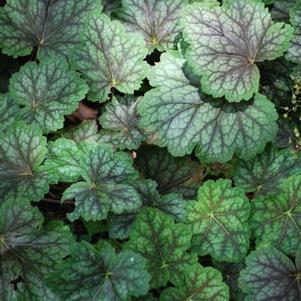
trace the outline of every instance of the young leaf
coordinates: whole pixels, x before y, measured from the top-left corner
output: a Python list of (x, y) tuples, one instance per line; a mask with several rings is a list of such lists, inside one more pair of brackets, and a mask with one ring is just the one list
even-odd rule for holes
[(138, 149), (141, 143), (145, 138), (144, 134), (142, 132), (138, 127), (138, 121), (137, 102), (139, 101), (134, 99), (136, 98), (129, 96), (121, 98), (113, 97), (112, 101), (106, 104), (104, 113), (100, 116), (99, 121), (102, 126), (102, 130), (100, 132), (100, 141), (110, 143), (117, 147), (119, 149)]
[(17, 115), (18, 111), (18, 105), (12, 99), (8, 94), (1, 94), (0, 92), (0, 130), (3, 131), (15, 120), (15, 116)]
[(135, 162), (139, 170), (146, 179), (154, 179), (158, 184), (158, 191), (162, 194), (173, 192), (180, 193), (185, 198), (194, 198), (197, 188), (201, 185), (203, 178), (203, 169), (197, 161), (194, 161), (188, 156), (181, 158), (176, 158), (170, 155), (167, 150), (155, 147), (150, 147), (142, 146), (139, 150)]
[(0, 209), (0, 277), (1, 281), (0, 288), (0, 298), (5, 301), (12, 300), (7, 297), (12, 293), (12, 282), (19, 279), (16, 283), (17, 291), (21, 293), (25, 300), (38, 301), (58, 300), (45, 284), (44, 279), (48, 273), (53, 271), (57, 265), (62, 262), (64, 257), (68, 255), (70, 246), (73, 242), (71, 234), (68, 227), (59, 222), (51, 222), (43, 227), (43, 217), (37, 208), (32, 207), (21, 199), (15, 199), (3, 203)]
[(175, 288), (168, 288), (164, 290), (160, 297), (160, 301), (169, 301), (196, 300), (225, 301), (229, 300), (229, 290), (226, 284), (222, 283), (222, 276), (219, 271), (210, 267), (203, 268), (203, 267), (197, 264), (189, 268), (185, 269), (183, 274), (178, 275), (177, 279), (175, 283)]
[(238, 262), (242, 260), (247, 253), (249, 246), (250, 233), (248, 223), (250, 208), (249, 202), (241, 188), (232, 188), (229, 180), (221, 179), (215, 182), (211, 180), (206, 181), (200, 188), (198, 192), (198, 201), (188, 206), (187, 220), (192, 224), (194, 237), (193, 244), (195, 249), (202, 255), (209, 254), (216, 260), (228, 262)]
[(159, 51), (163, 51), (174, 46), (175, 39), (179, 36), (181, 30), (180, 21), (180, 15), (182, 7), (189, 1), (185, 0), (142, 0), (122, 0), (122, 7), (118, 14), (118, 15), (125, 23), (130, 32), (136, 32), (142, 35), (150, 53), (156, 47)]
[(147, 259), (147, 268), (152, 277), (151, 284), (152, 289), (167, 285), (168, 281), (173, 282), (177, 274), (181, 272), (186, 266), (190, 266), (197, 263), (197, 256), (193, 253), (187, 253), (187, 251), (191, 245), (191, 230), (189, 226), (181, 224), (175, 224), (172, 218), (156, 209), (148, 208), (141, 211), (137, 217), (131, 229), (130, 238), (129, 242), (125, 244), (125, 247), (134, 250)]
[(293, 40), (292, 39), (292, 44), (288, 51), (286, 58), (291, 61), (297, 63), (301, 64), (301, 4), (299, 1), (299, 4), (294, 7), (290, 10), (290, 21), (293, 26), (295, 30), (295, 36)]
[(80, 159), (79, 164), (81, 175), (84, 181), (80, 181), (73, 184), (64, 191), (62, 201), (75, 198), (75, 209), (72, 213), (68, 214), (69, 219), (73, 221), (82, 216), (85, 220), (98, 220), (105, 219), (110, 210), (114, 213), (118, 214), (135, 212), (140, 207), (142, 202), (140, 196), (133, 186), (128, 182), (138, 180), (138, 175), (132, 166), (130, 158), (125, 153), (114, 153), (110, 145), (100, 144), (87, 150)]
[(106, 242), (101, 242), (96, 246), (92, 246), (84, 241), (73, 248), (72, 256), (65, 261), (57, 272), (51, 275), (49, 282), (54, 291), (58, 293), (64, 301), (89, 301), (93, 300), (110, 301), (124, 301), (131, 300), (129, 296), (136, 296), (145, 295), (148, 290), (150, 277), (145, 268), (146, 264), (146, 260), (140, 255), (128, 250), (124, 250), (117, 254), (113, 248)]
[(188, 51), (186, 56), (189, 63), (197, 75), (201, 76), (202, 90), (206, 93), (210, 94), (214, 97), (219, 97), (224, 96), (229, 102), (238, 102), (242, 100), (249, 100), (253, 94), (258, 92), (260, 75), (259, 70), (256, 63), (262, 62), (266, 60), (273, 60), (283, 54), (289, 48), (289, 42), (293, 36), (293, 29), (290, 25), (282, 23), (273, 23), (268, 10), (264, 8), (264, 4), (256, 0), (245, 1), (237, 0), (228, 0), (220, 7), (209, 8), (206, 3), (195, 4), (188, 6), (184, 13), (183, 21), (184, 33), (184, 37), (191, 46)]
[(45, 133), (51, 132), (63, 127), (64, 120), (64, 116), (71, 113), (76, 110), (79, 101), (83, 99), (88, 91), (88, 87), (78, 74), (73, 71), (70, 71), (67, 62), (63, 60), (53, 59), (45, 60), (39, 65), (33, 62), (30, 62), (21, 67), (19, 72), (14, 74), (10, 80), (10, 94), (16, 103), (22, 106), (18, 114), (18, 118), (32, 124), (37, 124), (42, 128)]
[(278, 150), (273, 146), (269, 145), (264, 152), (258, 155), (253, 159), (248, 161), (244, 160), (239, 160), (237, 165), (235, 168), (233, 177), (237, 186), (241, 186), (248, 192), (255, 192), (260, 195), (271, 194), (277, 194), (279, 191), (279, 185), (282, 180), (293, 174), (300, 173), (301, 167), (301, 159), (300, 154), (296, 153), (294, 154), (292, 150), (288, 149)]
[(11, 125), (6, 132), (0, 133), (0, 203), (5, 199), (23, 197), (21, 198), (31, 201), (38, 201), (49, 191), (49, 183), (52, 183), (56, 181), (56, 176), (43, 169), (41, 165), (45, 158), (47, 152), (46, 143), (46, 138), (42, 136), (42, 132), (39, 127), (26, 125), (22, 121)]
[(111, 21), (109, 17), (103, 14), (95, 14), (90, 16), (87, 22), (85, 31), (83, 31), (81, 46), (75, 49), (72, 59), (74, 67), (81, 72), (89, 85), (90, 89), (88, 96), (89, 100), (103, 102), (107, 100), (109, 94), (112, 88), (116, 88), (119, 91), (127, 94), (131, 94), (140, 87), (142, 80), (147, 76), (148, 64), (143, 60), (147, 54), (147, 50), (144, 46), (143, 40), (138, 36), (134, 34), (126, 33), (122, 24), (117, 21)]
[(264, 198), (259, 197), (252, 202), (252, 214), (250, 224), (256, 238), (256, 243), (262, 243), (262, 242), (271, 244), (288, 254), (294, 254), (301, 242), (301, 175), (293, 176), (282, 182), (282, 191), (280, 194), (273, 196), (268, 196)]
[[(240, 277), (241, 287), (248, 295), (248, 300), (256, 301), (275, 300), (287, 301), (300, 300), (301, 298), (300, 283), (301, 267), (296, 258), (296, 265), (283, 253), (272, 247), (268, 248), (265, 248), (254, 251), (246, 258), (246, 268), (241, 272)], [(299, 248), (299, 255), (301, 254), (301, 250)]]
[(82, 30), (85, 19), (92, 11), (101, 9), (100, 0), (75, 0), (71, 2), (67, 0), (53, 1), (27, 0), (7, 0), (4, 8), (0, 8), (0, 47), (4, 53), (15, 57), (29, 55), (35, 47), (37, 50), (38, 59), (43, 59), (50, 56), (67, 56), (70, 49), (79, 45), (79, 35)]
[(258, 152), (262, 151), (266, 142), (272, 140), (276, 134), (277, 128), (276, 122), (277, 114), (272, 103), (262, 95), (257, 94), (252, 101), (235, 104), (228, 103), (222, 100), (213, 100), (199, 93), (199, 88), (190, 83), (193, 79), (186, 77), (185, 72), (191, 74), (187, 68), (183, 70), (185, 60), (181, 59), (176, 53), (166, 53), (161, 56), (161, 62), (153, 68), (153, 72), (150, 78), (150, 83), (157, 88), (147, 92), (142, 100), (138, 105), (139, 112), (141, 116), (141, 127), (152, 133), (154, 142), (160, 146), (167, 146), (171, 154), (175, 156), (181, 156), (191, 153), (195, 146), (199, 144), (201, 156), (223, 163), (230, 160), (235, 152), (239, 157), (246, 158), (252, 157)]

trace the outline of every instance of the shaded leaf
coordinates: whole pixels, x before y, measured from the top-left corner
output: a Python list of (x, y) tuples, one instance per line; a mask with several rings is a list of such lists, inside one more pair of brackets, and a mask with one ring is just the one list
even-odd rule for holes
[(256, 194), (277, 194), (279, 191), (279, 185), (283, 180), (289, 176), (297, 173), (301, 173), (301, 158), (299, 153), (295, 153), (289, 149), (277, 150), (273, 145), (268, 145), (264, 152), (258, 155), (253, 159), (248, 161), (244, 160), (239, 160), (235, 168), (233, 176), (236, 185), (243, 187), (248, 192), (256, 192)]
[(256, 198), (252, 203), (252, 215), (250, 220), (250, 224), (256, 238), (257, 244), (264, 242), (265, 243), (271, 244), (288, 254), (294, 254), (301, 242), (301, 175), (296, 176), (292, 176), (282, 182), (281, 191), (278, 195), (273, 196), (261, 197)]
[(121, 149), (138, 149), (141, 143), (146, 137), (138, 127), (138, 119), (137, 104), (138, 100), (131, 96), (127, 96), (122, 98), (113, 97), (112, 101), (105, 105), (105, 110), (101, 116), (100, 115), (99, 121), (102, 126), (102, 130), (100, 132), (100, 139), (99, 141), (113, 144), (116, 148)]
[(63, 261), (63, 258), (69, 254), (69, 249), (73, 242), (71, 234), (68, 227), (59, 222), (51, 222), (43, 227), (43, 217), (37, 208), (31, 207), (28, 203), (21, 199), (16, 199), (3, 203), (0, 209), (0, 294), (1, 300), (7, 301), (12, 299), (8, 296), (13, 295), (13, 288), (11, 283), (17, 279), (20, 279), (16, 284), (17, 292), (21, 294), (25, 300), (38, 301), (58, 300), (46, 285), (44, 279), (50, 272), (54, 271), (55, 267)]
[(203, 169), (197, 161), (194, 161), (188, 156), (181, 158), (176, 158), (170, 155), (166, 149), (162, 149), (155, 147), (150, 147), (142, 146), (139, 150), (137, 158), (135, 162), (139, 170), (145, 178), (154, 179), (158, 184), (158, 191), (162, 194), (173, 192), (179, 193), (186, 198), (193, 198), (198, 188), (202, 182), (203, 176)]

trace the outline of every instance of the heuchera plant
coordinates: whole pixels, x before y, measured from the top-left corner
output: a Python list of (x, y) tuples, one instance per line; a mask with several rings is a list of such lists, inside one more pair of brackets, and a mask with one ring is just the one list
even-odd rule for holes
[(301, 122), (301, 0), (0, 0), (0, 301), (301, 301)]

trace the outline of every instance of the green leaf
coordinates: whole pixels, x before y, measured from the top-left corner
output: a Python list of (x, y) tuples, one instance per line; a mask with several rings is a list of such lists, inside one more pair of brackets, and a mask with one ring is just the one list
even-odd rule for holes
[(242, 100), (249, 100), (253, 94), (258, 92), (260, 75), (259, 70), (256, 64), (268, 60), (273, 60), (283, 54), (289, 48), (289, 43), (293, 36), (293, 29), (290, 25), (282, 23), (273, 23), (268, 10), (264, 8), (264, 4), (259, 1), (253, 0), (248, 1), (232, 0), (228, 0), (220, 7), (209, 8), (208, 5), (203, 3), (191, 5), (186, 8), (183, 19), (184, 37), (191, 46), (188, 51), (186, 56), (194, 71), (197, 75), (201, 76), (202, 90), (206, 93), (210, 94), (214, 97), (219, 97), (224, 96), (229, 102), (238, 102)]
[(199, 152), (201, 156), (223, 163), (229, 161), (235, 152), (239, 157), (246, 158), (254, 157), (256, 153), (263, 150), (266, 142), (272, 140), (276, 134), (277, 128), (276, 122), (277, 114), (272, 103), (262, 95), (258, 94), (250, 101), (237, 104), (219, 100), (213, 100), (199, 93), (199, 88), (190, 83), (196, 81), (192, 78), (188, 78), (185, 74), (190, 74), (184, 65), (185, 61), (175, 53), (166, 53), (161, 56), (161, 62), (154, 67), (150, 80), (151, 85), (157, 88), (147, 92), (138, 107), (141, 118), (141, 127), (152, 133), (154, 142), (160, 146), (167, 146), (171, 154), (175, 156), (180, 156), (191, 153), (196, 145), (200, 146)]
[(113, 97), (112, 101), (106, 104), (104, 113), (100, 116), (99, 121), (102, 126), (102, 130), (100, 132), (100, 140), (98, 141), (104, 142), (111, 143), (119, 149), (138, 149), (141, 143), (145, 138), (144, 134), (142, 132), (138, 127), (138, 119), (137, 104), (138, 100), (130, 96), (122, 97)]
[(3, 53), (10, 55), (14, 57), (29, 55), (33, 49), (37, 49), (37, 54), (39, 59), (43, 59), (50, 56), (67, 56), (70, 49), (79, 45), (79, 35), (83, 28), (85, 19), (92, 11), (101, 9), (100, 0), (75, 0), (71, 2), (67, 0), (53, 1), (27, 0), (8, 0), (3, 8), (0, 8), (0, 47)]
[(193, 161), (188, 155), (182, 158), (176, 158), (170, 155), (166, 149), (157, 148), (157, 147), (142, 146), (139, 150), (135, 162), (139, 170), (145, 178), (155, 180), (158, 184), (158, 191), (162, 194), (170, 193), (174, 192), (179, 193), (185, 198), (194, 198), (197, 188), (201, 185), (203, 178), (203, 169), (197, 161)]
[(15, 120), (15, 116), (17, 115), (18, 111), (18, 105), (12, 99), (8, 94), (1, 94), (0, 92), (0, 130), (3, 131)]
[(130, 296), (136, 296), (145, 295), (148, 290), (150, 277), (145, 268), (146, 264), (146, 260), (140, 255), (128, 250), (124, 250), (117, 254), (113, 248), (106, 242), (101, 242), (95, 247), (87, 243), (83, 242), (73, 248), (72, 256), (65, 261), (58, 271), (52, 275), (49, 281), (54, 291), (58, 293), (64, 301), (89, 301), (93, 300), (110, 301), (126, 301), (130, 300)]
[(99, 141), (98, 128), (97, 122), (94, 120), (84, 120), (77, 126), (73, 128), (67, 129), (63, 129), (60, 135), (64, 138), (71, 139), (75, 141), (75, 142), (88, 141), (93, 141), (97, 142)]
[(299, 4), (294, 7), (290, 10), (290, 21), (293, 26), (295, 30), (295, 35), (291, 46), (288, 50), (286, 57), (289, 60), (296, 63), (301, 63), (301, 4), (299, 1)]
[(41, 166), (47, 152), (46, 143), (46, 137), (42, 137), (42, 132), (39, 127), (26, 125), (22, 121), (11, 125), (6, 132), (0, 133), (0, 189), (1, 193), (0, 198), (0, 203), (5, 199), (16, 198), (21, 197), (30, 201), (38, 201), (48, 192), (50, 183), (56, 182), (56, 178), (55, 174), (50, 173)]
[(248, 223), (250, 208), (249, 202), (241, 188), (232, 188), (229, 180), (220, 179), (217, 181), (208, 180), (199, 188), (197, 202), (195, 202), (188, 207), (187, 220), (192, 224), (194, 237), (193, 243), (194, 247), (200, 255), (210, 254), (215, 259), (219, 261), (232, 262), (239, 262), (246, 256), (249, 246), (250, 233)]
[(203, 268), (201, 265), (197, 264), (187, 269), (186, 268), (183, 274), (179, 275), (177, 280), (175, 283), (175, 288), (168, 288), (164, 290), (160, 297), (160, 301), (168, 301), (172, 300), (174, 301), (191, 300), (200, 301), (204, 300), (217, 301), (225, 301), (229, 300), (229, 290), (226, 284), (222, 283), (222, 276), (220, 272), (210, 267)]
[[(76, 182), (64, 191), (62, 201), (75, 198), (75, 210), (71, 213), (67, 215), (72, 222), (82, 216), (86, 220), (98, 220), (105, 219), (110, 210), (114, 213), (118, 214), (135, 212), (140, 207), (142, 202), (138, 193), (130, 182), (138, 179), (138, 175), (132, 166), (131, 159), (124, 153), (114, 153), (111, 147), (105, 144), (101, 144), (90, 148), (83, 153), (79, 161), (79, 170), (83, 181)], [(73, 167), (73, 158), (69, 159), (69, 155), (67, 154), (66, 163), (64, 172), (68, 172), (69, 168)], [(62, 154), (61, 158), (64, 158), (64, 154)]]
[(112, 16), (110, 15), (115, 14), (116, 10), (121, 7), (121, 0), (102, 0), (103, 8), (103, 10), (107, 15)]
[[(246, 268), (240, 273), (240, 280), (242, 289), (248, 294), (249, 300), (256, 301), (276, 300), (283, 301), (287, 301), (300, 300), (301, 296), (300, 285), (301, 265), (299, 267), (296, 259), (296, 267), (291, 260), (281, 252), (274, 248), (270, 247), (271, 248), (265, 248), (254, 251), (246, 258)], [(299, 250), (300, 255), (301, 250)]]
[(14, 74), (11, 78), (10, 83), (10, 94), (14, 101), (22, 107), (18, 114), (18, 118), (32, 124), (37, 124), (42, 128), (45, 134), (63, 127), (64, 121), (64, 115), (70, 114), (77, 109), (79, 101), (83, 99), (88, 91), (88, 87), (78, 74), (69, 70), (68, 64), (64, 60), (52, 59), (50, 60), (45, 60), (39, 65), (33, 62), (30, 62), (21, 67), (19, 72)]
[(144, 38), (146, 46), (149, 48), (149, 52), (152, 52), (156, 47), (160, 52), (174, 47), (175, 43), (175, 39), (179, 36), (181, 29), (180, 22), (181, 10), (188, 1), (186, 0), (141, 0), (122, 0), (122, 7), (119, 12), (118, 15), (124, 22), (130, 32), (137, 32)]
[(279, 191), (279, 185), (284, 179), (293, 174), (300, 173), (301, 167), (301, 159), (300, 154), (296, 153), (289, 149), (277, 150), (273, 145), (269, 145), (264, 152), (258, 155), (252, 160), (247, 161), (245, 160), (239, 160), (237, 165), (235, 168), (233, 176), (236, 185), (243, 187), (248, 192), (256, 192), (256, 194), (264, 195), (269, 194), (277, 194)]
[(84, 155), (84, 150), (72, 140), (63, 138), (60, 138), (54, 141), (50, 141), (48, 144), (48, 152), (47, 159), (44, 165), (46, 170), (54, 172), (58, 175), (58, 180), (62, 182), (72, 182), (80, 179), (82, 174), (81, 160)]
[(125, 247), (134, 250), (147, 259), (147, 268), (152, 277), (151, 284), (152, 289), (167, 285), (168, 281), (173, 282), (177, 274), (181, 272), (186, 266), (191, 266), (197, 262), (197, 258), (196, 254), (187, 252), (191, 245), (191, 230), (189, 226), (181, 224), (175, 224), (171, 217), (159, 211), (158, 209), (146, 208), (139, 213), (131, 229), (130, 238), (129, 242), (125, 244)]
[(124, 26), (117, 21), (111, 21), (107, 15), (95, 14), (90, 16), (87, 22), (85, 30), (82, 35), (82, 42), (81, 46), (76, 48), (73, 55), (72, 60), (74, 67), (81, 72), (89, 85), (90, 89), (88, 96), (89, 100), (102, 102), (106, 101), (112, 88), (114, 88), (126, 94), (133, 94), (134, 90), (139, 89), (143, 79), (147, 76), (148, 64), (144, 61), (147, 51), (141, 38), (135, 34), (126, 33)]
[(256, 238), (257, 244), (262, 243), (268, 243), (273, 245), (288, 254), (294, 254), (301, 242), (301, 176), (292, 176), (281, 183), (282, 192), (275, 196), (259, 197), (252, 202), (252, 214), (250, 224)]
[(0, 209), (0, 299), (6, 301), (12, 300), (9, 297), (12, 292), (13, 287), (12, 283), (16, 281), (17, 292), (21, 293), (25, 300), (36, 301), (42, 301), (57, 300), (57, 298), (45, 284), (44, 279), (48, 273), (52, 272), (58, 264), (62, 264), (63, 258), (69, 254), (69, 248), (73, 241), (69, 228), (60, 222), (51, 222), (43, 227), (43, 217), (37, 208), (32, 207), (21, 199), (15, 199), (3, 203)]

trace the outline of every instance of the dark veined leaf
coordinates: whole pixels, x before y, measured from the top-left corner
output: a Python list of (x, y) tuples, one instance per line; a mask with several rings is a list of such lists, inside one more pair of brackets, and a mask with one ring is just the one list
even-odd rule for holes
[(58, 180), (62, 182), (71, 182), (79, 180), (81, 178), (82, 172), (81, 161), (85, 154), (84, 155), (85, 150), (84, 145), (78, 145), (75, 141), (68, 139), (64, 138), (60, 138), (54, 141), (50, 141), (48, 144), (48, 153), (47, 158), (44, 165), (46, 170), (49, 170), (56, 173), (58, 176)]
[(216, 182), (211, 180), (206, 181), (199, 189), (197, 202), (188, 205), (188, 211), (187, 216), (188, 222), (192, 224), (194, 237), (193, 242), (194, 247), (200, 255), (210, 254), (215, 259), (219, 261), (232, 262), (239, 262), (246, 256), (249, 246), (250, 233), (248, 223), (250, 208), (249, 200), (244, 196), (244, 190), (240, 188), (232, 188), (229, 180), (220, 179)]
[(37, 208), (32, 207), (21, 199), (14, 199), (3, 203), (0, 208), (0, 296), (1, 300), (6, 301), (12, 300), (9, 296), (13, 295), (14, 281), (16, 290), (23, 296), (25, 300), (36, 301), (42, 301), (57, 300), (57, 298), (46, 285), (44, 279), (48, 273), (53, 271), (57, 265), (63, 261), (63, 258), (69, 254), (69, 249), (73, 242), (72, 236), (68, 227), (59, 222), (52, 222), (43, 226), (43, 217)]
[(263, 153), (257, 155), (254, 159), (246, 161), (244, 160), (239, 160), (237, 165), (235, 168), (233, 176), (236, 185), (243, 187), (248, 192), (256, 192), (256, 194), (277, 194), (279, 191), (279, 185), (281, 181), (289, 176), (297, 173), (301, 173), (301, 160), (300, 153), (295, 153), (289, 149), (277, 150), (273, 145), (268, 145)]
[(277, 301), (296, 301), (301, 299), (300, 281), (301, 269), (301, 260), (300, 262), (301, 249), (298, 251), (295, 264), (284, 254), (275, 248), (270, 247), (268, 248), (263, 248), (252, 252), (246, 259), (246, 268), (240, 273), (240, 280), (242, 289), (247, 293), (249, 298), (246, 300), (259, 301), (266, 301), (270, 300)]
[(301, 242), (301, 175), (296, 176), (292, 176), (282, 182), (282, 192), (275, 196), (268, 196), (263, 198), (259, 197), (252, 202), (252, 215), (250, 220), (250, 224), (256, 238), (257, 244), (262, 243), (268, 243), (273, 245), (288, 254), (294, 254)]
[(289, 18), (289, 12), (293, 7), (296, 3), (299, 0), (285, 0), (287, 1), (279, 0), (275, 0), (271, 9), (271, 14), (274, 20), (287, 21)]
[[(182, 222), (186, 221), (186, 209), (189, 202), (183, 199), (179, 194), (175, 193), (171, 193), (161, 196), (160, 195), (157, 190), (157, 183), (151, 180), (143, 180), (139, 181), (134, 185), (142, 200), (144, 207), (150, 207), (157, 208), (173, 217), (177, 221)], [(128, 237), (132, 224), (140, 210), (140, 208), (134, 213), (125, 214), (117, 215), (113, 215), (110, 221), (110, 227), (109, 231), (110, 237), (117, 239), (124, 239)]]
[(181, 31), (180, 21), (181, 9), (187, 4), (188, 0), (122, 0), (122, 7), (119, 12), (118, 15), (125, 23), (130, 32), (136, 32), (142, 35), (150, 52), (155, 48), (161, 51), (171, 48), (175, 45), (175, 40), (179, 35)]
[(98, 142), (99, 141), (98, 128), (97, 122), (94, 120), (83, 120), (81, 124), (73, 128), (67, 129), (62, 130), (61, 135), (64, 138), (71, 139), (75, 141), (75, 142), (88, 141), (94, 141)]
[(102, 0), (103, 8), (103, 10), (106, 14), (110, 16), (111, 14), (116, 12), (117, 9), (121, 7), (121, 0)]
[(100, 0), (75, 0), (71, 2), (67, 0), (53, 1), (27, 0), (7, 0), (4, 8), (0, 8), (0, 47), (3, 53), (14, 56), (14, 57), (28, 55), (32, 52), (33, 48), (37, 48), (37, 54), (40, 60), (50, 56), (66, 56), (72, 47), (76, 47), (79, 43), (79, 35), (82, 30), (86, 16), (95, 10), (101, 10)]
[(164, 290), (160, 297), (160, 301), (177, 301), (190, 300), (201, 301), (205, 300), (216, 301), (225, 301), (229, 300), (229, 290), (226, 284), (222, 282), (222, 276), (220, 272), (213, 268), (209, 267), (204, 268), (200, 265), (197, 264), (185, 269), (183, 274), (179, 274), (175, 283), (175, 288), (168, 288)]
[(37, 124), (42, 128), (45, 133), (51, 132), (63, 127), (64, 120), (64, 116), (71, 113), (76, 110), (79, 101), (83, 99), (88, 91), (88, 87), (78, 74), (73, 71), (70, 71), (66, 60), (51, 59), (42, 61), (39, 65), (33, 62), (30, 62), (21, 67), (19, 72), (14, 74), (10, 80), (10, 94), (14, 101), (23, 107), (18, 111), (18, 118), (32, 124)]
[(18, 106), (11, 98), (8, 94), (1, 94), (0, 92), (0, 130), (2, 131), (4, 130), (14, 121), (18, 111)]
[(216, 269), (217, 269), (223, 274), (225, 283), (227, 284), (230, 290), (230, 300), (235, 300), (239, 301), (241, 300), (245, 300), (246, 295), (241, 289), (239, 285), (239, 280), (238, 282), (240, 272), (245, 266), (243, 262), (237, 263), (229, 263), (213, 261), (214, 265)]
[(175, 156), (182, 156), (191, 152), (197, 144), (200, 148), (199, 155), (223, 163), (229, 161), (235, 152), (239, 157), (248, 158), (263, 150), (265, 143), (275, 136), (277, 129), (276, 121), (277, 114), (272, 103), (262, 95), (258, 94), (250, 101), (237, 104), (226, 102), (222, 100), (213, 100), (199, 93), (199, 87), (191, 84), (185, 73), (191, 74), (184, 65), (185, 60), (179, 57), (176, 52), (163, 54), (161, 58), (161, 62), (154, 67), (150, 79), (151, 85), (157, 87), (146, 93), (143, 99), (138, 105), (139, 112), (141, 116), (141, 127), (152, 133), (154, 142), (160, 146), (167, 146), (171, 154)]
[(114, 248), (106, 242), (100, 242), (97, 246), (93, 246), (85, 242), (83, 242), (73, 247), (72, 256), (65, 261), (60, 267), (60, 269), (49, 278), (49, 282), (54, 291), (58, 293), (64, 301), (101, 301), (125, 301), (130, 300), (130, 296), (136, 296), (145, 295), (148, 290), (150, 277), (145, 268), (146, 264), (146, 260), (141, 256), (129, 250), (124, 250), (116, 254)]
[(294, 65), (293, 63), (287, 61), (283, 58), (274, 61), (266, 62), (261, 65), (261, 74), (262, 78), (261, 87), (260, 92), (265, 95), (274, 103), (275, 103), (277, 107), (284, 107), (290, 105), (291, 101), (292, 93), (293, 81), (291, 75)]
[(76, 48), (72, 57), (73, 64), (75, 68), (82, 72), (83, 76), (89, 85), (90, 89), (88, 96), (89, 100), (103, 102), (107, 100), (109, 94), (112, 88), (116, 88), (119, 91), (128, 94), (133, 94), (134, 90), (139, 89), (143, 79), (147, 76), (148, 70), (148, 64), (144, 61), (147, 51), (142, 39), (136, 34), (130, 33), (126, 33), (123, 25), (117, 21), (111, 21), (109, 17), (103, 14), (95, 14), (90, 16), (82, 35), (82, 42), (81, 47)]
[(185, 267), (198, 263), (196, 254), (187, 252), (191, 245), (191, 238), (192, 234), (189, 226), (182, 224), (176, 224), (170, 216), (161, 212), (157, 209), (147, 208), (141, 211), (137, 217), (131, 229), (130, 238), (129, 242), (125, 244), (125, 247), (134, 250), (147, 259), (147, 268), (152, 277), (151, 282), (151, 287), (154, 288), (165, 286), (169, 281), (173, 282), (177, 274), (181, 272)]
[(138, 127), (138, 119), (137, 104), (138, 100), (130, 96), (122, 97), (113, 97), (112, 101), (105, 105), (105, 110), (99, 119), (102, 129), (100, 132), (100, 141), (109, 143), (114, 145), (119, 149), (138, 149), (141, 143), (146, 137)]
[[(110, 145), (102, 144), (99, 145), (95, 144), (92, 148), (89, 144), (89, 149), (85, 149), (80, 156), (77, 167), (75, 163), (75, 173), (80, 171), (82, 181), (74, 183), (64, 191), (62, 201), (69, 199), (75, 199), (75, 210), (71, 213), (67, 215), (72, 222), (80, 217), (86, 220), (98, 220), (105, 219), (110, 211), (117, 214), (135, 212), (142, 204), (141, 198), (136, 190), (130, 182), (138, 180), (138, 173), (133, 169), (131, 157), (124, 153), (114, 153)], [(69, 153), (66, 153), (66, 159), (64, 173), (68, 173), (69, 168), (74, 168), (73, 159)], [(61, 159), (64, 160), (64, 154), (62, 151)]]
[(292, 44), (288, 51), (286, 58), (289, 60), (300, 64), (301, 62), (301, 5), (300, 1), (297, 5), (290, 10), (290, 21), (293, 26), (295, 30), (295, 36), (293, 40), (292, 39)]
[(203, 169), (197, 161), (194, 161), (188, 156), (181, 158), (176, 158), (170, 155), (166, 149), (161, 149), (156, 147), (142, 146), (139, 150), (135, 162), (139, 170), (145, 178), (155, 180), (158, 184), (158, 191), (162, 194), (173, 192), (179, 193), (186, 198), (193, 198), (198, 188), (201, 184), (203, 179)]
[(49, 189), (49, 184), (56, 182), (56, 175), (45, 170), (41, 164), (44, 160), (47, 152), (46, 143), (46, 137), (42, 137), (42, 132), (40, 128), (33, 125), (27, 125), (22, 122), (18, 122), (11, 125), (6, 132), (0, 132), (0, 203), (5, 199), (16, 198), (21, 197), (30, 201), (39, 201)]
[(260, 75), (259, 70), (256, 64), (268, 60), (272, 60), (282, 55), (289, 48), (289, 43), (293, 36), (293, 29), (290, 25), (282, 23), (273, 23), (268, 10), (264, 8), (264, 4), (256, 0), (245, 1), (237, 0), (226, 0), (221, 7), (208, 7), (207, 3), (197, 3), (186, 8), (183, 19), (184, 37), (191, 46), (188, 50), (186, 57), (188, 61), (197, 75), (201, 76), (202, 90), (206, 93), (210, 94), (215, 97), (225, 96), (226, 99), (231, 102), (238, 102), (242, 100), (249, 100), (253, 94), (258, 92)]

